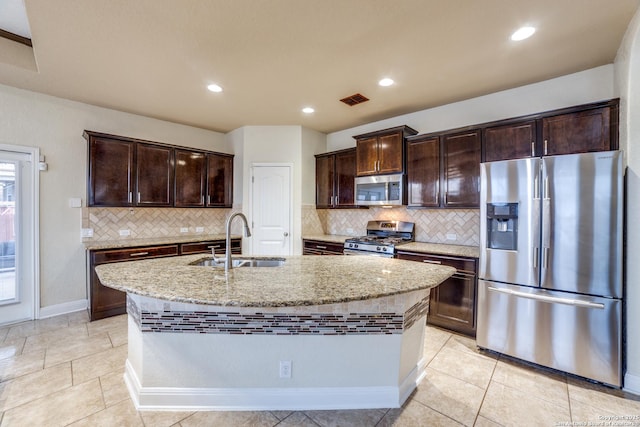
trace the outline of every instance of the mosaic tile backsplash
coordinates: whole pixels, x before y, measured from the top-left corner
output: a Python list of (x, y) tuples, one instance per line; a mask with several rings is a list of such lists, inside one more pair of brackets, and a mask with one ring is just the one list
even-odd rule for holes
[(325, 209), (316, 210), (314, 205), (305, 205), (302, 210), (303, 214), (303, 234), (366, 235), (366, 225), (369, 220), (397, 220), (413, 222), (416, 224), (416, 240), (422, 242), (478, 246), (480, 225), (479, 209), (408, 209), (403, 207), (393, 208), (347, 209), (337, 209), (333, 210)]

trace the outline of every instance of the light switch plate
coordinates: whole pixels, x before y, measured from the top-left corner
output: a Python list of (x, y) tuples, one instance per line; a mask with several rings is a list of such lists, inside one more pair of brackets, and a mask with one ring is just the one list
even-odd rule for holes
[(78, 208), (82, 207), (82, 199), (80, 198), (70, 198), (69, 201), (69, 207), (72, 208)]
[(81, 237), (84, 238), (88, 238), (93, 237), (93, 229), (91, 228), (82, 228), (81, 231)]
[(448, 233), (446, 234), (446, 238), (447, 240), (451, 240), (453, 241), (457, 240), (457, 234), (453, 233)]
[(204, 227), (196, 227), (195, 230), (197, 233), (201, 233), (204, 232)]
[(119, 230), (119, 235), (122, 237), (129, 236), (130, 234), (130, 230), (128, 229), (123, 229)]
[(181, 227), (180, 230), (181, 233), (187, 233), (189, 231), (188, 227)]

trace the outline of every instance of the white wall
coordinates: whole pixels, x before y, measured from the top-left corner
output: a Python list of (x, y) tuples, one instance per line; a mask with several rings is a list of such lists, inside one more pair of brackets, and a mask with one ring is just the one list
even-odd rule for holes
[(630, 24), (615, 61), (617, 87), (621, 101), (621, 114), (620, 139), (621, 149), (625, 150), (627, 165), (627, 210), (626, 269), (627, 359), (627, 372), (625, 378), (625, 388), (640, 395), (640, 265), (638, 261), (640, 257), (640, 225), (637, 220), (640, 210), (640, 123), (637, 119), (640, 115), (640, 11), (638, 11)]
[(311, 130), (307, 128), (302, 128), (302, 161), (301, 165), (302, 169), (302, 205), (315, 205), (315, 159), (314, 155), (326, 152), (326, 134)]
[(355, 146), (355, 141), (352, 137), (359, 134), (406, 124), (422, 133), (427, 133), (440, 131), (535, 113), (614, 98), (614, 68), (612, 64), (569, 75), (488, 95), (396, 117), (332, 133), (327, 135), (327, 150), (331, 151)]
[(25, 146), (39, 147), (49, 166), (49, 170), (40, 174), (40, 276), (41, 308), (86, 299), (85, 270), (85, 251), (80, 239), (81, 209), (68, 208), (68, 198), (81, 197), (86, 203), (86, 142), (81, 135), (85, 129), (168, 143), (229, 153), (233, 153), (233, 146), (226, 141), (223, 134), (97, 107), (0, 85), (0, 143)]

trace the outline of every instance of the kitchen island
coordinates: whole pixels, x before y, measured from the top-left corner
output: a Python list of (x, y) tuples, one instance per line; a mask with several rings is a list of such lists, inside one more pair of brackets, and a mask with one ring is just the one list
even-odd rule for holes
[(173, 409), (262, 410), (329, 409), (400, 407), (425, 374), (422, 350), (430, 290), (456, 272), (453, 268), (378, 257), (310, 256), (286, 257), (284, 265), (277, 267), (239, 267), (225, 273), (224, 269), (191, 265), (203, 258), (202, 254), (101, 265), (95, 269), (103, 285), (127, 292), (128, 333), (128, 357), (124, 378), (138, 409)]

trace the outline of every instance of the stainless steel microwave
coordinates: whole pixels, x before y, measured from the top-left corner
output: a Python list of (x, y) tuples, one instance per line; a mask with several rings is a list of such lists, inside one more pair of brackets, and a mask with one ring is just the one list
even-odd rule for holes
[(355, 201), (356, 205), (382, 206), (385, 205), (403, 205), (403, 174), (393, 174), (391, 175), (384, 175), (360, 177), (355, 177)]

